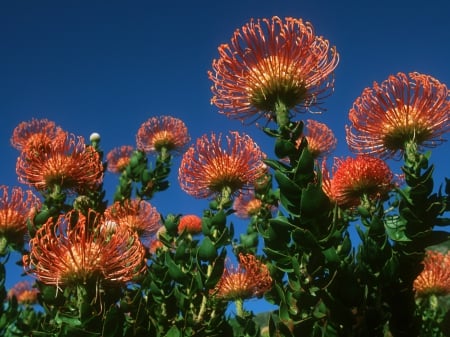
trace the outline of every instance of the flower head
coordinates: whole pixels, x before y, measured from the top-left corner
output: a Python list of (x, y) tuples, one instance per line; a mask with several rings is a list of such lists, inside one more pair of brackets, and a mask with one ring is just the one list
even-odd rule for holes
[(236, 216), (240, 218), (247, 219), (254, 215), (258, 214), (263, 206), (261, 200), (255, 197), (255, 193), (251, 191), (247, 194), (241, 194), (236, 197), (233, 204), (233, 208), (235, 211)]
[(219, 194), (225, 189), (229, 189), (232, 193), (236, 193), (241, 190), (248, 190), (252, 185), (261, 175), (265, 170), (265, 165), (262, 160), (265, 156), (256, 143), (247, 135), (236, 132), (230, 132), (230, 136), (226, 137), (226, 148), (221, 148), (222, 134), (217, 136), (212, 132), (210, 139), (205, 135), (198, 139), (195, 146), (191, 146), (183, 156), (179, 170), (179, 182), (183, 190), (187, 193), (197, 198), (208, 198)]
[(222, 44), (218, 49), (220, 57), (213, 62), (209, 77), (213, 82), (212, 91), (214, 95), (212, 101), (220, 110), (219, 112), (231, 118), (243, 120), (250, 118), (256, 119), (263, 116), (270, 120), (276, 120), (275, 112), (277, 105), (284, 105), (288, 110), (300, 111), (305, 108), (318, 104), (323, 97), (333, 88), (333, 80), (331, 76), (338, 63), (338, 55), (335, 48), (330, 48), (328, 41), (321, 37), (316, 36), (312, 25), (299, 19), (287, 17), (284, 21), (276, 16), (269, 19), (252, 19), (240, 29), (236, 30), (229, 44)]
[(438, 251), (428, 250), (423, 261), (424, 269), (415, 280), (413, 285), (417, 296), (425, 296), (429, 294), (442, 295), (450, 294), (450, 255), (448, 252), (444, 254)]
[(40, 191), (51, 190), (57, 186), (63, 189), (71, 191), (80, 191), (91, 188), (95, 188), (102, 182), (103, 176), (103, 166), (99, 154), (90, 146), (86, 146), (82, 137), (75, 138), (76, 137), (72, 135), (54, 140), (47, 150), (45, 155), (37, 156), (30, 156), (27, 151), (23, 151), (21, 156), (17, 159), (16, 170), (20, 182), (33, 187)]
[[(326, 124), (318, 122), (314, 120), (308, 119), (304, 136), (306, 138), (307, 142), (308, 149), (314, 158), (317, 158), (325, 156), (331, 153), (336, 148), (337, 140), (333, 132)], [(297, 143), (297, 146), (299, 146), (301, 142), (302, 138), (300, 138)]]
[(378, 155), (385, 157), (394, 157), (398, 152), (403, 153), (407, 142), (413, 142), (422, 147), (435, 147), (445, 140), (441, 137), (450, 130), (449, 118), (450, 110), (449, 92), (446, 86), (431, 76), (415, 73), (400, 73), (393, 75), (380, 84), (374, 83), (373, 88), (366, 88), (361, 95), (354, 103), (348, 115), (352, 125), (346, 127), (347, 141), (351, 150), (357, 153), (364, 153)]
[[(324, 192), (327, 193), (331, 200), (335, 201), (339, 206), (348, 208), (360, 205), (362, 196), (366, 196), (370, 199), (385, 199), (394, 186), (394, 176), (389, 167), (382, 159), (366, 155), (360, 155), (355, 158), (349, 157), (343, 160), (336, 157), (333, 169), (333, 176), (328, 183), (324, 183)], [(326, 180), (326, 173), (323, 178)]]
[(21, 151), (28, 151), (28, 153), (39, 153), (46, 150), (47, 146), (51, 144), (57, 137), (66, 137), (66, 132), (64, 131), (53, 122), (46, 119), (33, 119), (30, 121), (22, 122), (13, 130), (13, 134), (11, 138), (11, 143), (13, 147)]
[(39, 290), (33, 286), (30, 282), (26, 281), (20, 281), (13, 286), (8, 292), (7, 296), (10, 300), (14, 296), (19, 304), (33, 304), (37, 303), (38, 298)]
[(161, 152), (163, 149), (168, 152), (175, 153), (180, 153), (184, 152), (186, 145), (190, 142), (190, 137), (186, 126), (182, 120), (169, 116), (162, 116), (158, 117), (153, 117), (149, 119), (141, 125), (137, 133), (136, 140), (138, 149), (142, 150), (148, 153), (155, 152)]
[(142, 200), (130, 200), (128, 199), (123, 202), (117, 201), (106, 209), (105, 214), (105, 219), (122, 226), (125, 226), (137, 233), (141, 240), (146, 241), (157, 232), (162, 225), (161, 222), (161, 217), (156, 208), (151, 205), (148, 201)]
[(27, 233), (27, 220), (31, 219), (41, 203), (38, 197), (34, 195), (31, 191), (24, 191), (19, 187), (13, 187), (9, 195), (7, 186), (0, 186), (0, 237), (6, 239), (7, 243), (14, 246), (23, 244), (25, 234)]
[(23, 257), (24, 267), (26, 272), (38, 278), (43, 283), (58, 286), (71, 286), (93, 282), (106, 283), (112, 285), (122, 285), (130, 281), (145, 270), (145, 251), (136, 234), (125, 226), (116, 226), (113, 231), (109, 226), (103, 226), (104, 220), (101, 216), (91, 210), (86, 217), (74, 210), (60, 216), (54, 224), (51, 218), (37, 231), (35, 237), (30, 240), (30, 254)]
[(189, 214), (181, 217), (179, 221), (178, 228), (178, 232), (181, 233), (185, 231), (191, 234), (198, 234), (202, 232), (202, 219), (198, 216), (193, 214)]
[(123, 172), (129, 163), (132, 154), (135, 149), (131, 146), (122, 146), (112, 149), (107, 155), (107, 168), (109, 172), (115, 173), (119, 173)]
[(266, 292), (270, 290), (272, 286), (272, 280), (267, 266), (260, 261), (258, 261), (254, 255), (249, 255), (239, 254), (239, 264), (237, 268), (229, 267), (225, 269), (223, 275), (212, 291), (212, 294), (217, 298), (225, 300), (247, 299), (255, 297), (261, 297)]

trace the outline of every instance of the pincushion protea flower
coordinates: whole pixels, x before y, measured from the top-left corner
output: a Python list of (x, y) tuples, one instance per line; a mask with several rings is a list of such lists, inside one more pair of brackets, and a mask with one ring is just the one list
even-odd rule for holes
[(23, 257), (24, 268), (27, 273), (34, 276), (45, 284), (54, 285), (58, 287), (69, 286), (74, 286), (78, 284), (99, 283), (113, 285), (122, 285), (130, 281), (145, 270), (145, 251), (136, 234), (125, 226), (104, 226), (104, 219), (98, 214), (92, 211), (85, 216), (75, 211), (71, 211), (59, 217), (54, 224), (51, 218), (37, 231), (35, 237), (30, 240), (30, 254)]
[(184, 152), (186, 145), (190, 142), (190, 137), (186, 126), (182, 120), (169, 116), (151, 117), (139, 127), (136, 138), (137, 148), (148, 153), (165, 151), (176, 154)]
[(113, 149), (107, 154), (107, 168), (109, 172), (116, 173), (120, 173), (125, 170), (129, 162), (134, 149), (132, 146), (128, 146), (124, 145)]
[(239, 264), (237, 268), (231, 267), (225, 268), (223, 275), (215, 287), (211, 292), (216, 298), (229, 301), (238, 299), (242, 300), (256, 297), (260, 297), (266, 292), (270, 290), (272, 286), (272, 279), (268, 270), (267, 266), (260, 261), (253, 255), (247, 254), (248, 255), (239, 254)]
[(235, 211), (236, 216), (240, 218), (247, 219), (254, 215), (258, 214), (262, 207), (263, 207), (261, 199), (256, 198), (254, 192), (250, 191), (249, 193), (245, 194), (241, 194), (236, 197), (233, 204), (233, 208)]
[(272, 17), (271, 19), (252, 19), (240, 29), (236, 30), (229, 44), (222, 44), (218, 49), (220, 57), (212, 62), (213, 70), (208, 72), (209, 77), (213, 82), (212, 90), (213, 94), (212, 103), (218, 107), (221, 113), (231, 118), (243, 120), (251, 118), (256, 119), (263, 116), (269, 120), (277, 120), (276, 111), (280, 105), (289, 110), (301, 111), (319, 103), (333, 88), (333, 79), (331, 75), (338, 63), (338, 54), (335, 48), (330, 48), (329, 42), (323, 38), (315, 35), (313, 27), (309, 22), (304, 23), (301, 19)]
[(64, 131), (53, 122), (46, 119), (34, 119), (22, 122), (13, 130), (13, 134), (11, 138), (11, 143), (13, 147), (21, 151), (27, 151), (34, 154), (44, 151), (50, 143), (51, 144), (57, 137), (65, 137), (67, 133)]
[(121, 226), (126, 226), (138, 234), (142, 241), (148, 241), (159, 229), (162, 226), (161, 221), (161, 217), (156, 208), (151, 205), (148, 201), (142, 200), (130, 200), (128, 199), (123, 202), (117, 201), (106, 209), (105, 214), (105, 219)]
[(191, 234), (198, 234), (202, 232), (202, 219), (198, 216), (194, 214), (188, 214), (183, 216), (182, 216), (179, 221), (178, 228), (178, 233), (182, 233), (184, 231)]
[(16, 172), (20, 182), (33, 187), (40, 191), (51, 190), (57, 187), (70, 191), (80, 191), (91, 188), (95, 188), (102, 182), (103, 176), (103, 166), (99, 154), (90, 146), (85, 145), (83, 137), (76, 137), (73, 135), (67, 135), (67, 137), (55, 139), (46, 151), (45, 155), (39, 156), (30, 156), (27, 151), (23, 151), (16, 164)]
[[(370, 199), (379, 199), (383, 200), (388, 197), (388, 193), (395, 187), (394, 176), (389, 167), (382, 159), (366, 155), (360, 155), (355, 158), (349, 157), (342, 159), (336, 158), (334, 164), (333, 171), (333, 175), (330, 181), (323, 183), (325, 193), (327, 193), (331, 200), (335, 202), (342, 207), (348, 208), (358, 206), (361, 202), (361, 197), (366, 196)], [(322, 178), (327, 179), (326, 171)]]
[(210, 139), (205, 135), (198, 139), (195, 145), (190, 147), (183, 156), (179, 170), (179, 182), (182, 189), (187, 193), (197, 198), (206, 198), (218, 195), (228, 188), (231, 194), (239, 192), (241, 190), (247, 190), (252, 187), (254, 182), (265, 172), (265, 165), (262, 160), (266, 157), (258, 146), (248, 135), (230, 131), (230, 136), (226, 137), (226, 148), (221, 148), (222, 134), (217, 136), (212, 132)]
[[(329, 154), (336, 149), (337, 140), (332, 130), (325, 124), (314, 120), (308, 119), (306, 125), (304, 135), (307, 141), (307, 146), (309, 151), (314, 158), (318, 158), (323, 157)], [(299, 146), (301, 142), (302, 138), (297, 141), (297, 146)]]
[[(0, 187), (0, 237), (5, 240), (4, 244), (21, 245), (23, 244), (25, 234), (27, 233), (27, 220), (32, 218), (34, 214), (40, 207), (41, 203), (38, 197), (28, 190), (24, 191), (19, 187), (12, 188), (10, 195), (8, 192), (8, 187), (4, 185)], [(0, 254), (3, 254), (5, 248), (3, 244), (0, 250)]]
[(33, 304), (37, 303), (39, 291), (36, 287), (35, 289), (32, 284), (28, 281), (20, 281), (13, 286), (8, 292), (7, 296), (10, 300), (14, 296), (19, 304)]
[(378, 155), (385, 157), (394, 157), (398, 152), (403, 153), (408, 142), (413, 142), (422, 147), (435, 147), (445, 140), (441, 137), (450, 130), (449, 118), (450, 110), (449, 92), (446, 86), (431, 76), (414, 72), (408, 74), (400, 73), (391, 76), (380, 84), (375, 82), (372, 88), (366, 88), (361, 95), (354, 103), (352, 109), (348, 112), (351, 125), (346, 127), (347, 141), (351, 150), (357, 153), (362, 153)]
[(430, 294), (439, 295), (450, 294), (450, 255), (448, 252), (444, 254), (438, 251), (427, 250), (426, 255), (423, 261), (424, 269), (415, 280), (413, 285), (417, 296), (425, 296)]

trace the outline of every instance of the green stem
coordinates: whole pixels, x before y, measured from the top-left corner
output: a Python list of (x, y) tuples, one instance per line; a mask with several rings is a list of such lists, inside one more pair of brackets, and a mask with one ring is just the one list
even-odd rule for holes
[(275, 107), (276, 121), (280, 129), (282, 129), (288, 126), (290, 120), (289, 115), (289, 111), (285, 104), (281, 101), (279, 100), (275, 103)]
[(239, 298), (238, 297), (235, 301), (236, 313), (237, 316), (243, 318), (245, 318), (245, 312), (243, 304), (244, 303), (243, 299)]

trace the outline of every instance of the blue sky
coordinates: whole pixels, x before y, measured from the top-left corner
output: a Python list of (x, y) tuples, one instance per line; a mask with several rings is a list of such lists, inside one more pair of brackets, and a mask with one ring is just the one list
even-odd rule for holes
[[(416, 71), (433, 76), (450, 86), (450, 3), (444, 0), (416, 1), (399, 0), (359, 1), (314, 0), (278, 1), (152, 1), (10, 1), (0, 2), (0, 155), (2, 159), (0, 170), (0, 184), (18, 185), (15, 169), (17, 151), (10, 146), (10, 137), (15, 126), (32, 118), (46, 118), (54, 121), (64, 129), (87, 138), (93, 131), (101, 133), (104, 153), (119, 145), (135, 145), (135, 135), (140, 125), (152, 116), (169, 115), (180, 118), (185, 122), (193, 140), (205, 133), (238, 130), (247, 132), (272, 156), (272, 144), (263, 133), (254, 127), (246, 127), (217, 113), (217, 109), (210, 104), (211, 94), (207, 73), (221, 43), (227, 43), (235, 29), (239, 28), (252, 18), (293, 16), (312, 23), (317, 35), (323, 35), (340, 53), (340, 63), (335, 72), (335, 92), (323, 104), (328, 110), (321, 115), (304, 115), (304, 119), (314, 118), (331, 126), (338, 139), (337, 156), (349, 155), (344, 136), (344, 125), (348, 123), (348, 111), (363, 89), (396, 73)], [(206, 200), (194, 200), (181, 191), (176, 180), (179, 160), (175, 159), (171, 177), (172, 185), (168, 191), (156, 195), (152, 203), (162, 213), (199, 213), (208, 206)], [(448, 175), (449, 147), (447, 143), (433, 151), (431, 161), (437, 163), (436, 172), (437, 183)], [(105, 186), (111, 201), (117, 177), (109, 173), (105, 179)]]

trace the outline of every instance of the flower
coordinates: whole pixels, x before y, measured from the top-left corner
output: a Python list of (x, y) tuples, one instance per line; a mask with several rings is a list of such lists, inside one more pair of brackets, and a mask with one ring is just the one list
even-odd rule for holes
[(110, 226), (103, 226), (104, 220), (100, 215), (91, 210), (86, 217), (75, 211), (71, 211), (58, 217), (55, 224), (51, 218), (37, 231), (35, 237), (30, 240), (30, 255), (24, 255), (23, 262), (26, 273), (34, 276), (45, 284), (55, 285), (59, 288), (63, 286), (73, 286), (78, 284), (99, 283), (114, 285), (122, 285), (130, 281), (145, 270), (145, 250), (139, 241), (137, 235), (125, 226), (116, 226), (112, 231)]
[(17, 283), (8, 291), (7, 298), (12, 299), (14, 296), (19, 304), (36, 304), (38, 300), (39, 289), (33, 287), (33, 286), (30, 282), (26, 281), (21, 281)]
[(33, 119), (30, 121), (22, 122), (13, 130), (13, 134), (11, 138), (11, 143), (13, 147), (21, 151), (26, 151), (29, 153), (39, 153), (46, 150), (48, 145), (50, 145), (57, 137), (66, 137), (66, 132), (64, 131), (53, 122), (46, 119)]
[(207, 198), (219, 194), (225, 189), (229, 189), (231, 193), (236, 193), (240, 190), (247, 190), (251, 188), (253, 183), (258, 179), (265, 170), (265, 165), (262, 160), (266, 157), (256, 143), (246, 134), (240, 134), (234, 131), (230, 131), (230, 136), (226, 137), (227, 148), (221, 148), (222, 134), (216, 136), (213, 132), (209, 140), (206, 134), (198, 139), (195, 145), (191, 146), (182, 157), (178, 177), (181, 188), (190, 195), (196, 198)]
[(330, 48), (328, 41), (315, 35), (313, 27), (309, 22), (304, 23), (301, 19), (272, 17), (271, 19), (251, 19), (241, 30), (237, 29), (231, 39), (231, 44), (221, 44), (218, 49), (220, 57), (214, 60), (212, 65), (213, 71), (208, 72), (209, 78), (213, 81), (212, 92), (214, 96), (211, 102), (219, 108), (221, 113), (230, 118), (243, 120), (250, 118), (258, 119), (263, 116), (270, 120), (276, 119), (275, 113), (277, 106), (281, 104), (289, 110), (300, 111), (304, 108), (308, 108), (319, 103), (333, 87), (334, 81), (331, 76), (338, 63), (339, 58), (335, 48)]
[(129, 163), (132, 154), (135, 149), (131, 146), (121, 146), (113, 149), (107, 155), (107, 168), (109, 172), (116, 173), (120, 173), (124, 171)]
[(441, 137), (450, 130), (449, 117), (450, 108), (449, 93), (447, 87), (431, 76), (413, 72), (408, 75), (401, 73), (391, 76), (380, 85), (375, 82), (372, 88), (366, 88), (361, 95), (354, 103), (352, 108), (349, 112), (350, 126), (346, 125), (346, 136), (350, 149), (355, 152), (377, 155), (384, 157), (394, 157), (397, 152), (403, 153), (407, 142), (413, 142), (422, 147), (435, 147), (445, 140)]
[[(382, 159), (366, 155), (360, 155), (355, 158), (349, 157), (343, 160), (335, 157), (333, 172), (333, 176), (330, 181), (323, 184), (325, 187), (323, 192), (327, 193), (331, 200), (336, 202), (339, 206), (347, 208), (357, 206), (361, 203), (361, 199), (364, 195), (371, 199), (385, 199), (394, 186), (394, 176), (389, 167)], [(326, 171), (323, 176), (325, 181), (327, 178)]]
[(184, 152), (186, 145), (190, 142), (190, 137), (186, 126), (182, 120), (169, 116), (161, 116), (159, 117), (152, 117), (142, 124), (137, 132), (136, 141), (138, 149), (142, 150), (148, 153), (155, 152), (161, 152), (163, 149), (169, 152), (176, 153), (180, 153)]
[(198, 234), (202, 232), (202, 219), (198, 216), (193, 214), (189, 214), (181, 217), (179, 221), (178, 228), (178, 233), (182, 233), (184, 231), (191, 234)]
[(128, 200), (128, 199), (123, 202), (116, 201), (115, 203), (107, 208), (105, 212), (105, 217), (106, 221), (110, 221), (119, 225), (125, 225), (133, 231), (137, 233), (141, 240), (146, 241), (158, 231), (161, 226), (161, 217), (156, 208), (151, 205), (148, 201), (142, 200)]
[(83, 137), (76, 137), (73, 135), (67, 135), (67, 137), (55, 139), (51, 144), (44, 155), (32, 157), (28, 155), (27, 151), (23, 151), (16, 164), (16, 171), (20, 182), (33, 187), (40, 191), (52, 190), (56, 187), (73, 191), (82, 191), (86, 189), (97, 187), (102, 181), (103, 177), (103, 166), (99, 154), (90, 146), (85, 145)]
[(239, 254), (239, 264), (237, 268), (229, 267), (225, 269), (221, 278), (212, 291), (212, 294), (217, 298), (224, 300), (248, 299), (255, 297), (261, 297), (266, 292), (270, 290), (272, 286), (272, 280), (267, 266), (260, 261), (258, 261), (254, 255), (246, 254)]
[[(305, 134), (304, 135), (307, 141), (307, 146), (309, 151), (314, 158), (322, 157), (331, 153), (336, 148), (337, 140), (333, 132), (326, 124), (318, 122), (314, 120), (308, 119), (307, 121)], [(297, 142), (297, 146), (300, 146), (303, 136)]]
[(261, 199), (256, 198), (254, 192), (250, 191), (250, 193), (246, 194), (241, 194), (236, 197), (233, 204), (233, 208), (235, 211), (236, 216), (243, 219), (247, 219), (254, 215), (258, 214), (262, 207), (263, 207)]
[[(41, 203), (38, 197), (28, 190), (24, 191), (19, 187), (12, 188), (10, 196), (8, 192), (8, 187), (3, 185), (0, 189), (1, 194), (0, 199), (0, 237), (6, 239), (6, 242), (14, 246), (23, 244), (25, 234), (27, 233), (27, 221), (33, 217), (36, 210), (40, 208)], [(3, 246), (0, 252), (0, 254), (3, 253)]]
[(438, 251), (427, 250), (423, 263), (424, 269), (415, 280), (413, 284), (416, 296), (425, 296), (430, 294), (441, 295), (445, 295), (450, 293), (450, 255), (448, 252), (444, 254)]

